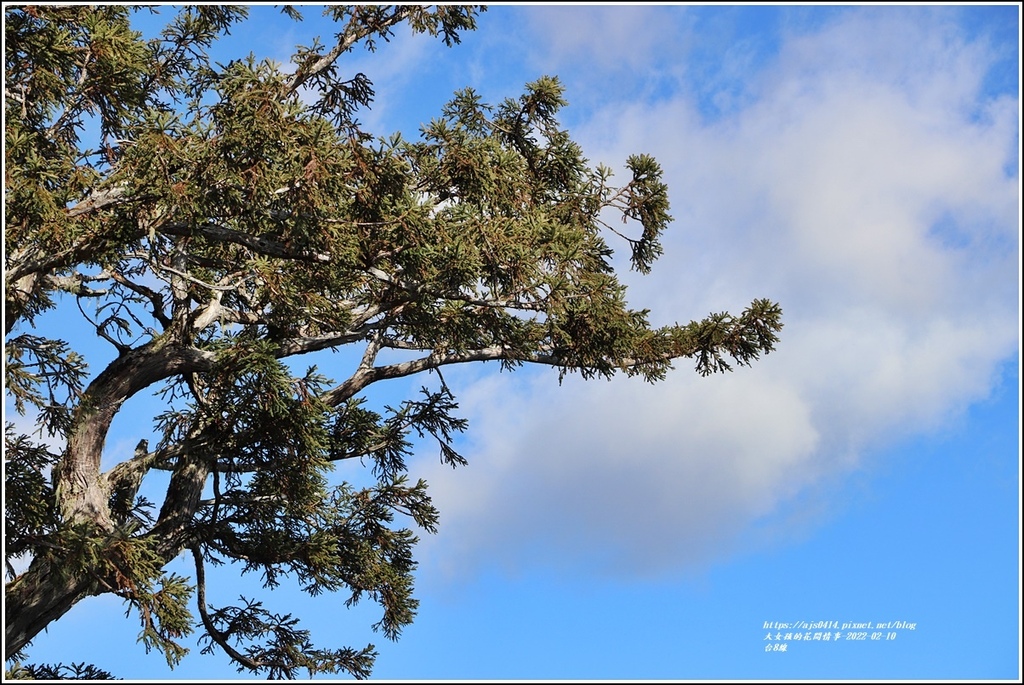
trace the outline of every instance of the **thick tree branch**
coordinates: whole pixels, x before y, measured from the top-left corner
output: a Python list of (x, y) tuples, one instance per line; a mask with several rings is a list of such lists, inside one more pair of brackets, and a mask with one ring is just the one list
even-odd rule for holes
[(159, 337), (118, 357), (92, 381), (84, 393), (76, 410), (68, 440), (68, 450), (55, 470), (55, 484), (59, 509), (65, 522), (95, 524), (106, 530), (112, 529), (106, 491), (99, 476), (100, 457), (109, 427), (121, 404), (140, 390), (173, 375), (210, 369), (216, 354), (192, 348), (172, 345), (165, 337)]
[(51, 623), (65, 614), (80, 600), (96, 593), (97, 581), (87, 574), (71, 574), (51, 560), (35, 559), (29, 569), (5, 586), (4, 608), (5, 616), (5, 661), (24, 648), (34, 637)]
[(86, 276), (80, 273), (76, 273), (70, 276), (58, 276), (52, 275), (47, 277), (47, 284), (54, 288), (80, 297), (101, 297), (110, 293), (108, 289), (94, 289), (84, 284), (91, 281), (104, 280), (110, 276), (105, 272), (95, 276)]
[(127, 521), (134, 505), (136, 496), (143, 480), (154, 464), (157, 454), (147, 452), (148, 442), (142, 439), (137, 447), (133, 457), (118, 464), (111, 470), (101, 476), (101, 481), (105, 483), (111, 505), (112, 513), (118, 520)]

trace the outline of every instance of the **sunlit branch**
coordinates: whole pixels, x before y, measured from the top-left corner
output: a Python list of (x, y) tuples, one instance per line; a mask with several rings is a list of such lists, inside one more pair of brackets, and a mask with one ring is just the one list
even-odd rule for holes
[[(375, 33), (383, 32), (403, 21), (410, 12), (410, 8), (396, 7), (391, 15), (382, 18), (376, 23), (368, 23), (365, 17), (354, 15), (345, 28), (339, 35), (339, 41), (337, 45), (324, 55), (308, 66), (304, 67), (300, 66), (288, 81), (285, 87), (287, 93), (294, 93), (307, 81), (314, 76), (326, 70), (336, 61), (339, 56), (347, 51), (359, 41)], [(361, 12), (362, 8), (356, 8), (355, 13)]]
[(77, 273), (71, 276), (61, 276), (51, 275), (47, 277), (47, 282), (56, 289), (81, 297), (101, 297), (109, 294), (109, 289), (94, 289), (85, 285), (86, 281), (97, 280), (104, 280), (98, 277), (88, 277)]
[(68, 210), (68, 217), (72, 218), (115, 204), (122, 202), (128, 199), (125, 194), (127, 189), (125, 185), (121, 184), (106, 189), (94, 191), (86, 199), (79, 203), (74, 207)]
[(325, 393), (323, 400), (335, 407), (374, 382), (411, 375), (442, 366), (460, 363), (497, 360), (521, 361), (556, 366), (560, 366), (561, 362), (556, 356), (539, 352), (533, 354), (517, 356), (513, 355), (503, 346), (496, 345), (487, 348), (442, 354), (432, 354), (419, 359), (384, 366), (361, 369), (346, 381)]

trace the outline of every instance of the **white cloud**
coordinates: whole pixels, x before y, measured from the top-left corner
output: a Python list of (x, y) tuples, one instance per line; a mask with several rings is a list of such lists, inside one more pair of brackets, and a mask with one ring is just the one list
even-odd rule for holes
[[(989, 392), (1002, 364), (1018, 347), (1019, 177), (1005, 174), (1017, 142), (1017, 100), (978, 100), (992, 53), (981, 44), (968, 44), (937, 14), (850, 12), (822, 30), (793, 37), (779, 50), (778, 59), (750, 77), (754, 96), (745, 108), (706, 123), (690, 93), (652, 105), (611, 102), (577, 133), (593, 160), (622, 160), (631, 152), (654, 152), (665, 167), (677, 221), (666, 241), (666, 255), (649, 278), (629, 278), (634, 306), (651, 307), (658, 322), (701, 317), (710, 310), (738, 310), (756, 296), (781, 301), (786, 323), (779, 350), (750, 369), (699, 379), (684, 359), (666, 383), (654, 387), (630, 380), (557, 386), (551, 374), (449, 375), (471, 420), (470, 467), (455, 471), (423, 465), (442, 515), (442, 532), (427, 548), (438, 568), (464, 569), (489, 560), (513, 567), (534, 565), (584, 567), (606, 572), (655, 573), (713, 562), (751, 541), (752, 524), (769, 519), (835, 476), (864, 465), (865, 453), (909, 434), (934, 429)], [(585, 50), (585, 32), (576, 32), (559, 49)]]
[(540, 561), (545, 566), (583, 561), (597, 565), (599, 571), (625, 571), (639, 574), (656, 573), (674, 565), (706, 562), (730, 546), (724, 531), (736, 534), (749, 519), (771, 512), (780, 497), (790, 493), (817, 469), (813, 461), (817, 436), (804, 401), (789, 388), (776, 389), (764, 373), (740, 383), (739, 378), (702, 379), (682, 369), (668, 382), (654, 387), (641, 382), (589, 383), (568, 380), (559, 388), (553, 374), (541, 373), (524, 380), (505, 374), (474, 383), (459, 397), (468, 409), (473, 435), (468, 450), (471, 466), (446, 474), (443, 467), (431, 468), (428, 478), (442, 513), (442, 567), (455, 547), (454, 567), (484, 558), (514, 568)]
[(680, 40), (676, 19), (680, 14), (664, 7), (642, 6), (595, 6), (583, 11), (577, 6), (553, 6), (526, 13), (527, 35), (533, 36), (535, 49), (525, 52), (524, 56), (532, 63), (553, 71), (567, 63), (584, 63), (603, 70), (623, 68), (647, 68), (651, 60)]

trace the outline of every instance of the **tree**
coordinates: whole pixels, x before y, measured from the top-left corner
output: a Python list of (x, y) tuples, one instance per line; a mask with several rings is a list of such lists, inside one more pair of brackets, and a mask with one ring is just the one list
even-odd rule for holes
[[(739, 316), (719, 312), (683, 325), (653, 328), (645, 311), (630, 310), (606, 239), (625, 242), (633, 268), (645, 274), (662, 251), (658, 239), (671, 220), (667, 192), (657, 161), (644, 154), (627, 159), (628, 181), (616, 186), (609, 168), (590, 165), (555, 116), (566, 103), (558, 79), (544, 76), (527, 85), (522, 95), (489, 107), (471, 90), (460, 91), (415, 141), (368, 136), (355, 117), (375, 95), (365, 74), (342, 75), (339, 57), (361, 46), (373, 50), (402, 24), (455, 45), (484, 8), (397, 6), (328, 7), (338, 29), (333, 44), (298, 47), (290, 70), (250, 56), (220, 66), (205, 51), (247, 15), (243, 6), (182, 8), (155, 40), (131, 30), (132, 9), (120, 6), (5, 7), (5, 387), (18, 412), (35, 420), (35, 435), (7, 423), (5, 431), (6, 660), (21, 659), (32, 638), (86, 597), (109, 592), (123, 598), (140, 616), (144, 646), (161, 651), (173, 667), (187, 652), (181, 640), (197, 629), (205, 651), (224, 650), (242, 671), (292, 678), (299, 670), (369, 675), (375, 647), (318, 649), (293, 616), (274, 615), (251, 597), (223, 606), (206, 597), (206, 568), (227, 561), (262, 574), (267, 589), (293, 579), (309, 594), (347, 592), (348, 604), (368, 596), (383, 608), (375, 628), (394, 640), (413, 619), (414, 526), (433, 533), (439, 519), (423, 481), (409, 482), (405, 464), (413, 435), (435, 437), (445, 464), (465, 464), (453, 440), (466, 426), (441, 372), (448, 365), (495, 360), (503, 370), (534, 363), (592, 379), (623, 373), (661, 381), (675, 358), (691, 358), (702, 375), (750, 363), (775, 345), (782, 312), (775, 303), (757, 299)], [(101, 472), (105, 440), (115, 416), (142, 390), (163, 392), (167, 410), (153, 418), (157, 444), (142, 440), (131, 458)], [(84, 345), (30, 333), (37, 316), (53, 307), (84, 317), (113, 358), (90, 371)], [(291, 369), (298, 357), (345, 347), (357, 348), (362, 359), (340, 383), (310, 367), (302, 374)], [(370, 385), (416, 374), (426, 377), (422, 394), (379, 412), (365, 402)], [(374, 484), (361, 487), (328, 479), (336, 461), (368, 460)], [(154, 473), (169, 479), (159, 506), (138, 493)], [(183, 551), (195, 562), (193, 578), (164, 570)], [(64, 666), (20, 667), (19, 674), (70, 672)]]

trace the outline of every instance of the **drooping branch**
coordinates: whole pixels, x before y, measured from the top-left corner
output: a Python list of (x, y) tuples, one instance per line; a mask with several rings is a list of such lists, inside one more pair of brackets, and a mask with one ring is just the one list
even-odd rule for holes
[(198, 546), (194, 545), (190, 549), (195, 564), (197, 603), (201, 621), (210, 638), (215, 642), (232, 658), (245, 668), (255, 672), (266, 665), (265, 664), (252, 660), (234, 648), (228, 640), (230, 634), (223, 633), (216, 628), (207, 610), (205, 569), (201, 551)]
[[(284, 677), (293, 679), (298, 668), (305, 668), (311, 675), (322, 671), (331, 672), (346, 671), (358, 680), (368, 678), (377, 654), (372, 644), (359, 651), (349, 648), (330, 650), (315, 650), (308, 640), (308, 632), (293, 628), (298, 621), (290, 616), (276, 616), (264, 610), (259, 602), (248, 602), (244, 608), (232, 607), (214, 612), (216, 616), (211, 616), (207, 606), (205, 588), (205, 572), (201, 549), (194, 545), (190, 547), (196, 566), (197, 596), (201, 622), (211, 641), (225, 651), (241, 668), (256, 672), (263, 670), (273, 679)], [(231, 644), (231, 640), (250, 639), (270, 633), (272, 642), (267, 648), (253, 647), (245, 655)], [(218, 629), (217, 621), (227, 623), (225, 630)], [(283, 649), (277, 645), (282, 642), (288, 643)], [(210, 653), (212, 645), (203, 649)]]

